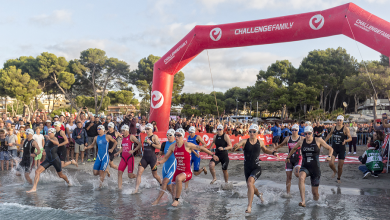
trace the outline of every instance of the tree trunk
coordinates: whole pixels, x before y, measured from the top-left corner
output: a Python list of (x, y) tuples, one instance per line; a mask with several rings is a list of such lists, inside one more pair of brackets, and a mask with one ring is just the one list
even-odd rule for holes
[(333, 106), (332, 110), (333, 112), (336, 108), (336, 103), (337, 97), (339, 93), (339, 90), (337, 90), (334, 98)]
[(23, 110), (22, 117), (25, 117), (26, 111), (26, 107), (27, 106), (23, 105)]
[(354, 113), (357, 114), (359, 102), (359, 98), (358, 100), (356, 93), (354, 96), (355, 104)]
[(320, 94), (320, 109), (324, 109), (323, 106), (323, 98), (324, 90), (322, 90)]
[(5, 112), (7, 116), (7, 110), (8, 104), (7, 106), (8, 98), (6, 95), (5, 100)]
[(37, 110), (39, 107), (38, 103), (38, 99), (39, 98), (35, 97), (35, 109)]
[(376, 119), (376, 114), (377, 116), (376, 111), (377, 100), (374, 94), (374, 98), (373, 113), (374, 119)]
[(328, 102), (329, 107), (328, 108), (328, 112), (331, 112), (331, 94), (329, 94), (329, 100), (328, 98), (329, 104)]

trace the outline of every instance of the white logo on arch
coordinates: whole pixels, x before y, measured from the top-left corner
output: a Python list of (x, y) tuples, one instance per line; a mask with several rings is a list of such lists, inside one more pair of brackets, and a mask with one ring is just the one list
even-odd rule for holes
[(210, 145), (210, 141), (209, 136), (205, 135), (203, 135), (203, 139), (205, 142), (208, 147)]
[[(151, 107), (155, 109), (160, 108), (164, 102), (164, 98), (161, 92), (154, 90), (156, 91), (152, 91), (151, 96)], [(158, 101), (158, 103), (156, 104), (153, 103), (153, 101), (156, 102)]]
[[(222, 35), (222, 30), (219, 28), (215, 28), (211, 30), (210, 33), (210, 37), (213, 41), (217, 41), (220, 40), (220, 39)], [(213, 36), (217, 35), (216, 36), (216, 37)]]
[[(314, 30), (318, 30), (322, 28), (324, 24), (324, 20), (325, 20), (323, 16), (321, 14), (317, 14), (312, 17), (311, 18), (309, 22), (310, 27)], [(314, 23), (318, 24), (317, 28), (313, 23), (313, 19), (314, 21)]]

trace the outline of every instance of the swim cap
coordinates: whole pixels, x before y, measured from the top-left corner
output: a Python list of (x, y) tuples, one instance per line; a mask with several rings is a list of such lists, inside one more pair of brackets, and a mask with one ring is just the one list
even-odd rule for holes
[(174, 132), (179, 133), (184, 137), (185, 133), (184, 129), (180, 128), (178, 129)]
[(121, 129), (121, 130), (128, 131), (129, 131), (129, 126), (127, 125), (123, 125)]
[(188, 131), (191, 133), (195, 133), (195, 127), (193, 126), (191, 126)]
[(306, 126), (304, 130), (304, 132), (313, 132), (313, 128), (310, 126)]
[(300, 130), (299, 129), (299, 125), (298, 124), (294, 124), (292, 127), (292, 129)]
[(254, 124), (252, 124), (249, 129), (250, 130), (254, 130), (258, 131), (259, 127), (258, 129), (258, 125)]

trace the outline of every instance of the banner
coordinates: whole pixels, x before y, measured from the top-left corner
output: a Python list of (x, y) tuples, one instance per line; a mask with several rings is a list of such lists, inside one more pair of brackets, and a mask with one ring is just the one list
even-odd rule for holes
[[(202, 137), (207, 146), (207, 148), (209, 148), (213, 141), (214, 135), (216, 134), (208, 133), (196, 133), (196, 135), (198, 135)], [(257, 139), (258, 138), (263, 141), (265, 145), (271, 145), (272, 143), (272, 134), (267, 134), (265, 135), (257, 135)], [(248, 139), (250, 135), (241, 136), (229, 135), (232, 145), (233, 145), (244, 139)], [(161, 143), (167, 141), (166, 132), (154, 132), (154, 134), (158, 136)], [(142, 146), (146, 137), (146, 133), (141, 133), (140, 135)], [(186, 141), (189, 134), (187, 131), (185, 134), (184, 140)], [(159, 149), (156, 149), (156, 152), (159, 152)], [(215, 147), (216, 146), (212, 147), (215, 148)]]

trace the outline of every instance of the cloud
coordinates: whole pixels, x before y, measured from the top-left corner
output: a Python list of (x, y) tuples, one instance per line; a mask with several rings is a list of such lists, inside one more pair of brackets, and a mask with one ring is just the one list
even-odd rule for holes
[[(213, 11), (222, 4), (227, 4), (237, 5), (242, 8), (263, 9), (306, 9), (321, 10), (348, 3), (344, 0), (318, 0), (314, 1), (300, 0), (199, 0), (201, 4), (205, 6), (209, 11)], [(364, 0), (365, 2), (383, 4), (390, 1), (388, 0)]]
[[(278, 60), (282, 60), (287, 59), (297, 67), (301, 61), (301, 57), (297, 57), (279, 56), (275, 54), (251, 51), (247, 48), (231, 48), (229, 49), (209, 50), (210, 65), (213, 77), (214, 86), (216, 91), (224, 92), (229, 89), (236, 86), (243, 88), (254, 85), (257, 78), (256, 76), (260, 69), (265, 70), (271, 64)], [(183, 92), (199, 92), (210, 93), (213, 89), (207, 55), (205, 50), (182, 70), (185, 74), (185, 84)]]
[(44, 26), (48, 26), (61, 23), (70, 23), (72, 20), (72, 13), (66, 10), (56, 10), (49, 14), (43, 14), (35, 16), (31, 18), (30, 17), (30, 22), (34, 24)]

